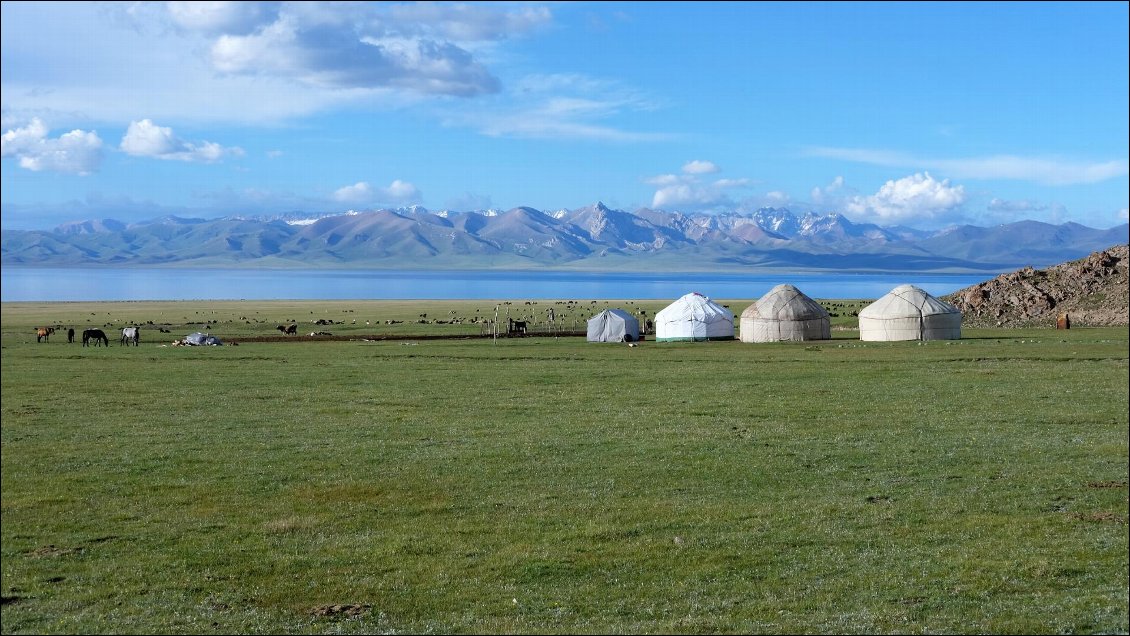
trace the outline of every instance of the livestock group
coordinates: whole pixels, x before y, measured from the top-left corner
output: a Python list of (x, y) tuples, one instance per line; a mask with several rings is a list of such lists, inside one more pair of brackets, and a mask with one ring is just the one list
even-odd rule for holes
[[(110, 346), (110, 340), (105, 331), (96, 327), (82, 330), (81, 338), (82, 346)], [(124, 346), (132, 345), (139, 346), (140, 338), (140, 328), (135, 326), (123, 328), (121, 332), (120, 344)], [(55, 331), (55, 327), (37, 327), (35, 331), (37, 342), (48, 342), (50, 337)], [(67, 328), (68, 343), (75, 343), (75, 328)]]

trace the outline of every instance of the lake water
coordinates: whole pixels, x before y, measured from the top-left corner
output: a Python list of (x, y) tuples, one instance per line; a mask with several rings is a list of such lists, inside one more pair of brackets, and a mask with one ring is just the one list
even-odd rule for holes
[(626, 273), (515, 271), (305, 270), (120, 268), (51, 268), (4, 266), (0, 272), (0, 298), (3, 302), (124, 301), (159, 300), (252, 300), (469, 299), (601, 299), (674, 299), (692, 291), (720, 299), (757, 299), (777, 284), (789, 283), (813, 298), (879, 298), (899, 284), (911, 283), (938, 297), (994, 277), (990, 274), (882, 274), (816, 273), (796, 274)]

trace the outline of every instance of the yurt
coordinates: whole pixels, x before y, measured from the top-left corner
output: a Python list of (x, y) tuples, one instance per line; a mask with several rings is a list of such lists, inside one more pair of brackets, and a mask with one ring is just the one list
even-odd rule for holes
[(639, 340), (639, 320), (624, 310), (612, 308), (605, 310), (589, 319), (587, 323), (587, 341), (592, 342), (633, 342)]
[(775, 287), (741, 314), (740, 323), (740, 338), (742, 342), (766, 342), (822, 340), (831, 339), (829, 315), (825, 308), (792, 285), (782, 284)]
[(694, 292), (681, 297), (655, 315), (655, 330), (656, 340), (660, 342), (676, 341), (730, 340), (734, 338), (734, 316), (730, 310), (715, 303), (704, 295)]
[(961, 339), (960, 333), (962, 314), (957, 308), (932, 296), (918, 287), (908, 284), (899, 286), (858, 313), (860, 339), (866, 341), (941, 340)]

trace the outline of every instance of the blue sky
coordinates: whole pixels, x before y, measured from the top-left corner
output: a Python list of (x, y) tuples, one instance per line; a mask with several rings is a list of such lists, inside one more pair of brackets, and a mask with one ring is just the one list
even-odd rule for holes
[(5, 229), (49, 228), (66, 221), (99, 218), (137, 221), (172, 214), (195, 216), (345, 211), (420, 204), (434, 211), (531, 206), (548, 212), (597, 202), (629, 211), (643, 206), (676, 211), (748, 211), (767, 206), (844, 215), (855, 221), (931, 229), (963, 222), (986, 226), (1026, 219), (1106, 228), (1126, 222), (1130, 190), (1130, 44), (1128, 3), (706, 3), (221, 3), (4, 3), (0, 17), (3, 151), (0, 208)]

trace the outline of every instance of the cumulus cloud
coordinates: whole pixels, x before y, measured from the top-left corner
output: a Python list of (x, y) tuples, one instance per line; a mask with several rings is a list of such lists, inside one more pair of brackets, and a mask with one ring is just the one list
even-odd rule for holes
[(332, 198), (338, 202), (354, 204), (368, 204), (377, 203), (395, 205), (401, 205), (419, 202), (422, 198), (419, 189), (413, 184), (397, 179), (392, 182), (388, 187), (375, 187), (364, 181), (340, 188), (333, 193)]
[(717, 172), (721, 170), (711, 161), (694, 160), (683, 166), (681, 175), (665, 174), (645, 179), (645, 182), (658, 187), (652, 198), (652, 208), (672, 210), (706, 210), (725, 207), (733, 209), (734, 203), (730, 196), (730, 191), (750, 185), (751, 181), (745, 178), (733, 179), (720, 179), (704, 182), (700, 175)]
[(191, 142), (183, 140), (176, 136), (171, 128), (159, 126), (148, 119), (131, 122), (119, 146), (122, 151), (134, 156), (149, 157), (166, 160), (214, 162), (229, 154), (242, 155), (243, 151), (239, 147), (226, 148), (216, 143), (207, 141)]
[(887, 181), (876, 194), (868, 196), (856, 196), (847, 201), (845, 209), (853, 218), (866, 219), (882, 224), (896, 224), (914, 221), (935, 221), (958, 210), (967, 199), (963, 185), (951, 186), (949, 180), (938, 181), (928, 173), (918, 173), (900, 179)]
[(167, 11), (175, 24), (187, 30), (218, 34), (225, 33), (246, 34), (275, 19), (279, 6), (279, 2), (207, 1), (170, 1), (165, 3)]
[(212, 7), (170, 6), (170, 13), (177, 24), (215, 37), (210, 47), (210, 63), (224, 74), (279, 77), (326, 89), (402, 89), (414, 93), (468, 97), (499, 92), (501, 84), (475, 53), (489, 48), (491, 43), (538, 28), (552, 20), (547, 7), (494, 4), (423, 3), (419, 5), (298, 3), (260, 5), (240, 2), (236, 8), (221, 2)]
[(0, 143), (0, 156), (7, 158), (16, 158), (20, 166), (31, 171), (50, 171), (83, 175), (88, 175), (98, 169), (102, 156), (102, 141), (94, 131), (73, 130), (56, 138), (48, 138), (49, 128), (39, 119), (34, 117), (26, 127), (10, 129), (3, 134)]
[(999, 155), (952, 159), (923, 158), (896, 151), (871, 149), (818, 147), (807, 150), (808, 155), (890, 167), (928, 168), (943, 172), (955, 178), (970, 179), (1002, 179), (1028, 181), (1046, 185), (1060, 186), (1096, 183), (1130, 174), (1130, 161), (1123, 159), (1095, 162), (1087, 162), (1058, 158)]
[(719, 171), (719, 169), (712, 161), (693, 160), (686, 163), (682, 168), (682, 172), (686, 174), (704, 174), (715, 173)]

